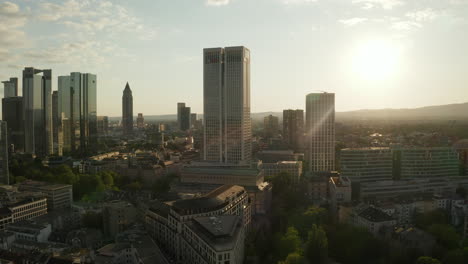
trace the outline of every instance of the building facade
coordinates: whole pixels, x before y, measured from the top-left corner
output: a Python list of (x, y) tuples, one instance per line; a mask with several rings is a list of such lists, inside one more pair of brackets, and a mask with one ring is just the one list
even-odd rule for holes
[(133, 99), (132, 92), (128, 83), (128, 81), (123, 92), (122, 103), (122, 123), (123, 131), (124, 135), (129, 135), (133, 133)]
[(335, 95), (332, 93), (325, 93), (312, 93), (307, 95), (306, 100), (306, 138), (307, 142), (306, 159), (308, 163), (309, 171), (314, 172), (335, 171)]
[(137, 120), (137, 128), (142, 129), (145, 127), (144, 119), (143, 114), (144, 113), (138, 113)]
[(180, 118), (180, 125), (179, 129), (182, 131), (186, 131), (190, 129), (191, 127), (191, 108), (189, 107), (184, 107), (181, 109)]
[(7, 123), (4, 121), (0, 121), (0, 182), (3, 184), (9, 185), (9, 149)]
[(263, 173), (264, 176), (267, 177), (275, 176), (281, 173), (285, 173), (289, 175), (291, 178), (291, 182), (292, 180), (293, 184), (297, 184), (300, 182), (300, 178), (303, 172), (302, 161), (278, 161), (280, 162), (272, 163), (262, 163), (261, 166)]
[(23, 70), (23, 108), (24, 114), (25, 148), (25, 152), (39, 156), (45, 156), (53, 154), (53, 142), (52, 119), (52, 99), (51, 95), (52, 89), (52, 70), (41, 70), (30, 67), (28, 67)]
[(350, 178), (354, 182), (370, 182), (380, 180), (389, 180), (393, 179), (393, 174), (392, 170), (393, 164), (393, 159), (391, 151), (389, 148), (358, 148), (348, 149), (350, 148), (340, 150), (340, 165), (341, 169), (340, 171), (342, 176)]
[(224, 48), (214, 48), (204, 49), (204, 127), (203, 160), (213, 162), (226, 163), (249, 164), (251, 159), (251, 138), (252, 140), (250, 109), (250, 51), (244, 47), (228, 47)]
[(15, 97), (19, 96), (18, 95), (18, 78), (14, 77), (13, 77), (6, 81), (2, 81), (2, 82), (4, 85), (4, 98)]
[(25, 138), (24, 129), (24, 125), (23, 102), (23, 97), (10, 97), (2, 99), (2, 120), (7, 122), (7, 132), (9, 145), (12, 146), (15, 151), (24, 151), (24, 136)]
[(19, 191), (25, 191), (38, 192), (42, 193), (46, 196), (47, 200), (47, 209), (50, 211), (59, 209), (63, 209), (70, 208), (73, 202), (73, 196), (72, 185), (64, 184), (56, 184), (36, 181), (28, 180), (19, 184)]
[(277, 135), (279, 130), (279, 118), (275, 116), (271, 115), (264, 117), (264, 132), (265, 136), (270, 137)]
[(62, 128), (63, 145), (63, 149), (67, 151), (85, 153), (94, 148), (97, 142), (97, 91), (96, 74), (73, 72), (68, 76), (59, 76), (58, 81), (58, 104), (59, 120), (60, 124), (57, 129)]
[(299, 109), (295, 110), (288, 109), (290, 110), (283, 110), (283, 139), (286, 145), (293, 150), (298, 151), (304, 149), (303, 145), (304, 133), (304, 111)]

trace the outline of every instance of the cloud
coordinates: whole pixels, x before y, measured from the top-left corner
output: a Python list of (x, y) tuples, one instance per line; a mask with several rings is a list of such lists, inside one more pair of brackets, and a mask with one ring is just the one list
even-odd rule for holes
[(317, 0), (283, 0), (281, 1), (285, 4), (300, 4), (313, 3), (319, 1)]
[(400, 6), (406, 4), (401, 0), (352, 0), (353, 5), (354, 4), (359, 4), (364, 9), (372, 9), (378, 7), (389, 10), (394, 8), (395, 7)]
[(206, 5), (213, 6), (217, 6), (228, 5), (230, 2), (230, 0), (206, 0), (205, 3)]
[(392, 29), (403, 31), (408, 31), (416, 29), (422, 28), (422, 24), (415, 21), (407, 20), (409, 21), (402, 21), (394, 22), (391, 26)]
[(368, 21), (368, 19), (366, 18), (353, 17), (355, 18), (346, 19), (342, 19), (337, 22), (339, 22), (343, 24), (348, 27), (354, 26), (362, 23)]
[(92, 0), (83, 1), (69, 0), (60, 4), (45, 2), (40, 4), (40, 9), (38, 19), (42, 21), (54, 22), (65, 25), (82, 34), (94, 35), (108, 32), (108, 36), (114, 36), (122, 32), (127, 33), (135, 34), (141, 39), (145, 40), (154, 38), (156, 34), (155, 30), (147, 27), (136, 17), (131, 14), (125, 7), (108, 1)]
[(434, 11), (432, 8), (427, 8), (425, 9), (413, 12), (410, 12), (406, 14), (407, 17), (415, 21), (417, 21), (421, 22), (434, 20), (436, 18), (440, 15), (439, 12)]
[(22, 47), (27, 41), (26, 35), (23, 28), (27, 22), (27, 18), (25, 14), (22, 13), (18, 5), (10, 2), (4, 2), (0, 4), (0, 53), (1, 61), (9, 61), (15, 56), (12, 50), (15, 48)]

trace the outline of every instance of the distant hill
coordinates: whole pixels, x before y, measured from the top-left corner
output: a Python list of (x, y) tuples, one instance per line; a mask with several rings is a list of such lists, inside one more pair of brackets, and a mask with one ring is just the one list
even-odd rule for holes
[[(374, 120), (378, 119), (389, 120), (419, 120), (423, 119), (425, 120), (464, 119), (468, 119), (468, 101), (467, 103), (430, 106), (418, 108), (396, 109), (367, 109), (344, 112), (336, 112), (336, 118), (338, 121), (343, 120)], [(152, 115), (144, 116), (146, 121), (155, 122), (155, 121), (166, 122), (176, 121), (176, 114), (170, 114), (168, 115)], [(282, 112), (261, 112), (257, 113), (252, 113), (251, 116), (253, 121), (261, 121), (265, 117), (271, 114), (272, 115), (279, 117), (280, 121), (282, 120)], [(110, 117), (110, 121), (119, 121), (121, 117)], [(198, 114), (198, 118), (202, 118), (202, 115)]]

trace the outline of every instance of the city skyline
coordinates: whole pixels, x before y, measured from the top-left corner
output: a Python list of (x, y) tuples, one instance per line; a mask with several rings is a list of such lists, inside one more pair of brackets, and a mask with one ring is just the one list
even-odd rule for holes
[[(252, 112), (278, 111), (291, 108), (304, 108), (303, 96), (315, 90), (324, 90), (336, 94), (337, 111), (371, 108), (410, 108), (422, 106), (466, 102), (467, 65), (464, 59), (468, 39), (461, 33), (466, 31), (468, 23), (463, 15), (468, 9), (467, 1), (413, 1), (367, 0), (343, 2), (337, 1), (313, 1), (287, 0), (249, 2), (244, 0), (228, 1), (183, 1), (191, 9), (193, 24), (181, 16), (179, 20), (167, 16), (180, 9), (180, 4), (160, 1), (143, 1), (136, 3), (127, 1), (111, 2), (84, 1), (6, 2), (0, 4), (0, 29), (6, 38), (0, 42), (2, 61), (0, 77), (2, 81), (21, 76), (21, 69), (31, 66), (55, 71), (51, 89), (57, 90), (57, 77), (75, 71), (92, 72), (100, 76), (100, 88), (98, 92), (98, 115), (119, 116), (119, 104), (111, 103), (119, 100), (121, 88), (128, 80), (134, 89), (135, 111), (147, 114), (172, 114), (175, 102), (183, 101), (192, 107), (193, 112), (202, 113), (202, 61), (200, 50), (206, 47), (215, 47), (245, 45), (255, 54), (252, 59)], [(211, 25), (211, 18), (225, 18), (222, 27)], [(272, 98), (282, 98), (273, 108), (265, 96)], [(161, 94), (164, 99), (157, 104), (152, 104), (153, 98)], [(177, 72), (185, 78), (174, 78)], [(112, 19), (111, 14), (117, 14), (118, 19)], [(274, 20), (279, 16), (283, 18), (281, 22)], [(210, 34), (213, 29), (221, 34)], [(236, 19), (242, 14), (245, 20)], [(103, 15), (96, 19), (98, 13)], [(92, 38), (91, 42), (83, 41)]]

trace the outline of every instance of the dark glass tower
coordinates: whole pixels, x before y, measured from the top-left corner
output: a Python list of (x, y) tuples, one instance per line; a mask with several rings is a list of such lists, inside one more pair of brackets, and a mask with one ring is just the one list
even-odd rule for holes
[(14, 151), (24, 151), (24, 136), (25, 138), (24, 129), (23, 101), (23, 97), (10, 97), (2, 99), (2, 120), (7, 122), (7, 126), (8, 144), (13, 146)]
[(132, 92), (129, 86), (128, 81), (123, 92), (122, 103), (122, 121), (123, 131), (125, 135), (128, 135), (132, 134), (133, 130), (133, 99)]
[(9, 183), (9, 177), (8, 158), (8, 144), (7, 127), (7, 123), (3, 121), (0, 121), (0, 183), (8, 185)]
[(28, 67), (23, 70), (23, 105), (24, 113), (25, 145), (25, 152), (41, 157), (49, 155), (53, 153), (52, 112), (51, 88), (52, 70), (41, 70), (30, 67)]

